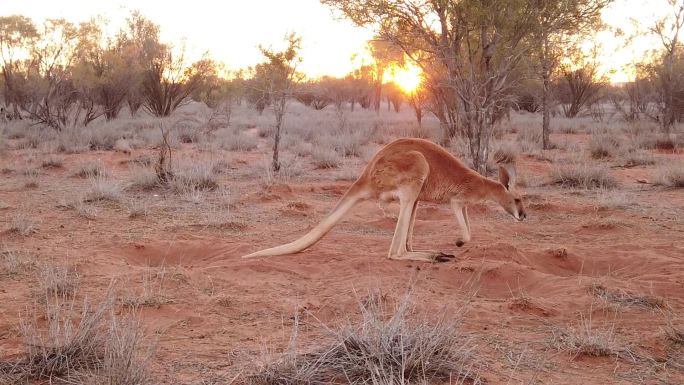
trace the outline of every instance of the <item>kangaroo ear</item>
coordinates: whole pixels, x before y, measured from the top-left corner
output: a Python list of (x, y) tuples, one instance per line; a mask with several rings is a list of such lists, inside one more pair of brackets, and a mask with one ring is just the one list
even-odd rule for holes
[(508, 168), (504, 166), (500, 166), (499, 171), (499, 178), (500, 182), (507, 190), (511, 190), (515, 185), (516, 177), (516, 173), (514, 168)]

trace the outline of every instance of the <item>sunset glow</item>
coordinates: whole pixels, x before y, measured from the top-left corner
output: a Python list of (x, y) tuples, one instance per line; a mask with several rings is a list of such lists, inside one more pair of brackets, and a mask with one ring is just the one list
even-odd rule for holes
[[(234, 70), (256, 64), (262, 60), (258, 46), (263, 45), (278, 48), (285, 34), (291, 31), (301, 35), (303, 41), (301, 70), (312, 78), (327, 75), (341, 77), (358, 67), (358, 61), (351, 58), (363, 53), (367, 41), (373, 37), (374, 31), (358, 27), (334, 14), (317, 0), (297, 0), (287, 1), (255, 0), (249, 2), (196, 0), (189, 7), (187, 2), (175, 0), (163, 1), (143, 1), (124, 0), (101, 2), (78, 0), (67, 0), (56, 2), (45, 0), (5, 2), (0, 10), (1, 15), (24, 14), (40, 24), (45, 18), (63, 18), (78, 23), (99, 15), (109, 20), (107, 30), (111, 35), (118, 31), (131, 11), (137, 10), (160, 26), (162, 41), (186, 48), (188, 59), (196, 60), (206, 53)], [(660, 18), (668, 13), (667, 0), (617, 0), (603, 11), (603, 20), (609, 26), (624, 33), (616, 37), (613, 32), (603, 32), (594, 37), (601, 47), (602, 70), (614, 82), (628, 81), (634, 78), (634, 64), (644, 58), (648, 52), (659, 45), (659, 40), (649, 35), (632, 38), (639, 30), (646, 31)], [(412, 67), (397, 72), (393, 76), (403, 89), (410, 92), (419, 82), (419, 69)]]
[(410, 94), (414, 92), (420, 85), (423, 79), (421, 69), (417, 66), (411, 63), (407, 63), (404, 67), (394, 67), (384, 75), (384, 82), (393, 82), (399, 86), (405, 93)]

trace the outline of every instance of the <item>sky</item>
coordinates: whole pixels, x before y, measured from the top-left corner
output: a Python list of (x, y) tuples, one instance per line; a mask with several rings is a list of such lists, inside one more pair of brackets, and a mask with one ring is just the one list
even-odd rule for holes
[[(324, 75), (343, 76), (368, 57), (363, 55), (365, 43), (374, 35), (371, 30), (354, 26), (351, 22), (334, 16), (330, 9), (320, 4), (318, 0), (228, 0), (220, 1), (198, 0), (185, 1), (169, 0), (122, 0), (106, 1), (84, 0), (25, 0), (21, 1), (4, 1), (0, 11), (0, 15), (24, 14), (38, 23), (46, 18), (62, 17), (74, 22), (85, 21), (100, 14), (110, 20), (110, 30), (117, 30), (131, 11), (138, 10), (161, 27), (161, 40), (178, 46), (185, 44), (189, 58), (198, 58), (207, 50), (213, 58), (227, 64), (229, 68), (237, 69), (258, 63), (262, 58), (258, 49), (259, 44), (276, 48), (282, 47), (283, 37), (290, 31), (302, 36), (303, 42), (301, 70), (311, 77)], [(616, 81), (628, 81), (632, 72), (628, 67), (658, 43), (654, 38), (639, 38), (626, 47), (623, 38), (616, 38), (610, 33), (604, 33), (597, 38), (603, 47), (601, 57), (606, 72), (612, 71), (611, 80)], [(633, 32), (632, 19), (645, 28), (666, 12), (666, 0), (616, 0), (603, 14), (604, 21), (612, 26), (621, 28), (629, 34)]]

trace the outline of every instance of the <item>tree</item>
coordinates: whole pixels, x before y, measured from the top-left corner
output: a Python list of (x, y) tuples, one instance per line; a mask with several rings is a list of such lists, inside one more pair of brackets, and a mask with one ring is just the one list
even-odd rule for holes
[[(80, 25), (84, 31), (81, 35), (77, 50), (77, 58), (74, 67), (74, 84), (80, 94), (81, 104), (86, 106), (86, 113), (84, 117), (84, 124), (103, 114), (108, 121), (116, 118), (131, 90), (136, 84), (139, 68), (137, 61), (137, 52), (131, 45), (121, 44), (118, 40), (104, 39), (101, 26), (106, 22), (102, 20), (94, 19)], [(98, 111), (95, 111), (95, 106), (99, 106)]]
[(36, 27), (30, 19), (24, 16), (18, 15), (0, 17), (0, 60), (2, 60), (3, 95), (5, 103), (10, 107), (9, 115), (14, 119), (21, 118), (20, 110), (20, 106), (24, 104), (26, 99), (25, 91), (26, 71), (27, 60), (23, 60), (18, 57), (24, 52), (30, 52), (33, 46), (39, 37)]
[(659, 120), (662, 129), (665, 134), (669, 134), (676, 120), (677, 114), (677, 105), (683, 102), (677, 99), (684, 91), (684, 75), (679, 71), (675, 67), (681, 46), (679, 40), (679, 34), (684, 26), (684, 0), (667, 0), (671, 8), (671, 14), (663, 18), (656, 23), (652, 30), (659, 38), (663, 49), (660, 62), (654, 69), (657, 80), (657, 87), (660, 98), (658, 107), (660, 113)]
[(260, 46), (260, 49), (266, 60), (265, 62), (259, 65), (262, 72), (259, 86), (262, 87), (260, 91), (267, 95), (272, 105), (275, 118), (275, 125), (274, 142), (272, 164), (272, 169), (276, 172), (280, 170), (279, 153), (279, 146), (284, 116), (287, 110), (288, 103), (294, 96), (297, 85), (303, 80), (303, 75), (297, 71), (297, 67), (301, 60), (299, 53), (301, 46), (301, 37), (291, 33), (284, 38), (287, 46), (283, 51), (278, 51)]
[(146, 18), (139, 11), (133, 11), (126, 21), (126, 27), (119, 32), (116, 39), (116, 43), (119, 49), (133, 56), (134, 60), (130, 69), (131, 77), (129, 80), (131, 84), (126, 97), (126, 102), (133, 117), (143, 104), (143, 82), (147, 69), (152, 68), (154, 59), (159, 57), (166, 48), (160, 41), (159, 35), (160, 31), (159, 25)]
[(599, 99), (601, 90), (608, 84), (609, 80), (605, 73), (601, 73), (599, 68), (600, 64), (598, 60), (598, 50), (595, 45), (592, 50), (587, 55), (579, 49), (571, 55), (571, 62), (567, 62), (560, 65), (560, 69), (562, 74), (561, 84), (559, 88), (560, 92), (560, 99), (563, 104), (564, 115), (569, 118), (573, 118), (577, 116), (583, 108), (593, 106)]
[(529, 38), (538, 60), (537, 73), (542, 83), (541, 97), (542, 125), (542, 142), (544, 150), (550, 148), (550, 90), (552, 77), (566, 53), (566, 47), (576, 44), (586, 32), (597, 27), (600, 22), (600, 11), (614, 0), (534, 0), (533, 14), (534, 26), (533, 33)]
[(184, 48), (177, 54), (173, 53), (170, 47), (165, 46), (158, 57), (153, 59), (149, 68), (144, 72), (142, 87), (143, 105), (146, 110), (156, 116), (161, 117), (169, 116), (176, 109), (189, 101), (189, 97), (201, 83), (202, 79), (211, 72), (213, 62), (206, 58), (198, 61), (189, 66), (185, 64)]
[(78, 43), (82, 35), (88, 32), (87, 28), (79, 28), (72, 23), (62, 19), (47, 19), (42, 26), (40, 33), (41, 38), (33, 45), (30, 61), (27, 84), (30, 94), (30, 106), (28, 103), (21, 106), (24, 112), (28, 113), (30, 118), (58, 130), (76, 123), (76, 118), (73, 109), (78, 99), (78, 93), (73, 84), (72, 67), (76, 57)]
[(493, 126), (501, 116), (502, 107), (510, 103), (511, 89), (515, 81), (511, 75), (518, 66), (526, 50), (522, 43), (529, 34), (532, 24), (533, 4), (523, 0), (474, 0), (470, 1), (398, 0), (320, 0), (325, 4), (340, 10), (357, 25), (377, 27), (379, 37), (402, 49), (405, 55), (422, 69), (430, 88), (438, 103), (433, 109), (443, 128), (445, 145), (459, 130), (468, 142), (470, 155), (474, 168), (484, 174), (489, 153), (489, 142)]
[(382, 96), (382, 91), (385, 73), (390, 66), (394, 64), (402, 64), (404, 57), (403, 52), (395, 45), (381, 37), (369, 41), (367, 48), (373, 58), (373, 84), (374, 88), (373, 97), (373, 105), (376, 112), (379, 112)]

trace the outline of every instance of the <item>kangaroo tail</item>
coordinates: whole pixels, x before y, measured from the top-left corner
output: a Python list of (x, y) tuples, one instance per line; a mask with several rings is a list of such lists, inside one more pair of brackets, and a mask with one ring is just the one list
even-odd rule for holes
[(242, 258), (248, 258), (270, 256), (276, 256), (297, 253), (304, 250), (317, 242), (341, 220), (342, 220), (357, 203), (368, 198), (367, 190), (355, 183), (344, 195), (329, 215), (304, 236), (292, 242), (263, 250), (243, 256)]

